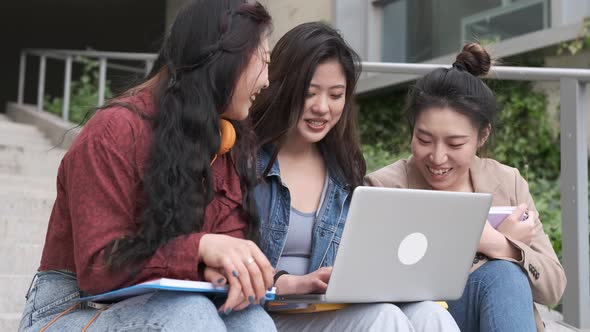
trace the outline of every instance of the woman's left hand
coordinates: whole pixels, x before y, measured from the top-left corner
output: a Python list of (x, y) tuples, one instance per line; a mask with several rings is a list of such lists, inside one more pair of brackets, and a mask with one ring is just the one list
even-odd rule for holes
[[(224, 273), (221, 269), (209, 267), (207, 266), (204, 271), (204, 275), (205, 281), (207, 281), (218, 287), (222, 287), (227, 285), (227, 278)], [(239, 304), (232, 308), (233, 311), (238, 311), (243, 309), (247, 307), (251, 304), (246, 297), (245, 297), (243, 293), (238, 297)]]
[[(510, 238), (521, 242), (531, 247), (532, 241), (536, 234), (535, 221), (537, 218), (537, 211), (528, 210), (526, 204), (520, 204), (514, 212), (510, 215), (498, 226), (497, 230), (501, 233)], [(527, 218), (523, 220), (523, 215)]]

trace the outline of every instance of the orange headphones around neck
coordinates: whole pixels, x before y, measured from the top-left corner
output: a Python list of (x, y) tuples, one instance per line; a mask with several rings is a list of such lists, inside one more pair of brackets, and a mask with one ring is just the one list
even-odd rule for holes
[(217, 157), (226, 153), (232, 148), (235, 143), (236, 139), (236, 132), (231, 122), (225, 119), (219, 119), (220, 142), (220, 146), (218, 151), (211, 162), (210, 166), (216, 161)]

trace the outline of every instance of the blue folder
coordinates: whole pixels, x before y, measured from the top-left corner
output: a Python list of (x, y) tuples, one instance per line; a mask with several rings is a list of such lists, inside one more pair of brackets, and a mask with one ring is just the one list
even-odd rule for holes
[[(228, 291), (228, 286), (218, 287), (209, 282), (162, 278), (108, 292), (96, 295), (80, 298), (79, 301), (101, 302), (116, 302), (128, 298), (144, 294), (160, 291), (193, 292), (204, 293), (210, 295), (226, 296)], [(275, 298), (275, 287), (266, 292), (265, 299), (272, 300)]]

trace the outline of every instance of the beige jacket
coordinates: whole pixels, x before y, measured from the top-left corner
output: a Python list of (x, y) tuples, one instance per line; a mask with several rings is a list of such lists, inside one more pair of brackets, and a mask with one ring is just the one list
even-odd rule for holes
[[(517, 263), (527, 272), (533, 296), (533, 300), (541, 304), (548, 305), (556, 304), (560, 299), (564, 291), (566, 283), (565, 272), (556, 255), (538, 217), (535, 221), (536, 227), (536, 235), (533, 239), (531, 246), (507, 237), (508, 240), (522, 252), (522, 261), (504, 257), (491, 257), (497, 259), (506, 259)], [(493, 197), (492, 206), (516, 206), (522, 203), (527, 203), (529, 210), (536, 210), (526, 180), (522, 177), (517, 169), (502, 164), (492, 159), (485, 159), (476, 157), (469, 171), (475, 192), (486, 193), (491, 193)], [(365, 184), (370, 186), (417, 189), (432, 189), (415, 166), (411, 157), (409, 159), (401, 160), (365, 176)], [(539, 313), (535, 307), (535, 319), (538, 331), (544, 331), (544, 326)], [(472, 272), (485, 263), (488, 259), (483, 259), (472, 266)]]

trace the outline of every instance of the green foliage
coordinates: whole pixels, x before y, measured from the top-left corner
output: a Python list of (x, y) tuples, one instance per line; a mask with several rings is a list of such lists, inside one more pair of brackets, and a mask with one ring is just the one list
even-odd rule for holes
[[(74, 123), (82, 124), (88, 112), (97, 106), (98, 98), (99, 67), (98, 62), (85, 58), (81, 58), (84, 64), (82, 74), (79, 79), (71, 82), (70, 105), (69, 120)], [(45, 98), (45, 109), (49, 112), (62, 116), (63, 98), (59, 97), (52, 97), (48, 95)], [(110, 88), (110, 82), (106, 80), (105, 89), (105, 100), (112, 98), (112, 92)]]
[(531, 84), (527, 82), (491, 81), (487, 82), (496, 95), (501, 111), (495, 129), (496, 142), (491, 142), (489, 156), (501, 162), (519, 169), (524, 177), (529, 181), (539, 179), (554, 180), (558, 178), (560, 170), (560, 160), (559, 137), (553, 132), (549, 118), (546, 111), (547, 105), (547, 99), (544, 93), (533, 91)]
[(410, 152), (410, 140), (411, 136), (403, 110), (405, 98), (405, 92), (401, 91), (394, 91), (384, 95), (358, 99), (359, 111), (359, 125), (363, 146), (363, 152), (367, 161), (367, 167), (368, 171), (372, 171), (384, 166), (398, 159), (409, 156)]
[[(527, 82), (499, 81), (487, 82), (495, 93), (500, 104), (501, 109), (495, 130), (495, 140), (489, 144), (485, 156), (492, 157), (502, 163), (518, 168), (529, 183), (531, 193), (534, 199), (546, 232), (549, 236), (557, 253), (561, 256), (561, 218), (559, 176), (560, 159), (559, 136), (552, 131), (551, 122), (546, 113), (547, 99), (544, 94), (533, 90), (531, 84)], [(385, 95), (362, 98), (358, 99), (359, 107), (360, 125), (363, 148), (369, 171), (375, 170), (410, 154), (410, 133), (403, 111), (405, 91), (392, 91)]]
[(567, 52), (571, 55), (574, 55), (581, 51), (585, 49), (590, 49), (590, 17), (588, 17), (583, 20), (582, 27), (576, 38), (570, 41), (564, 42), (560, 44), (557, 50), (557, 55), (561, 55)]
[(537, 179), (537, 180), (529, 182), (529, 189), (534, 199), (536, 208), (539, 212), (545, 233), (549, 236), (551, 242), (559, 258), (561, 259), (562, 242), (561, 239), (561, 212), (560, 189), (559, 181), (555, 180)]

